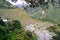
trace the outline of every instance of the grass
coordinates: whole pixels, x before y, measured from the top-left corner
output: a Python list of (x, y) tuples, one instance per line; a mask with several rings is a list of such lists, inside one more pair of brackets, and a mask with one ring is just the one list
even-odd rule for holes
[(25, 11), (21, 9), (16, 8), (14, 9), (0, 9), (0, 16), (3, 18), (8, 18), (14, 20), (16, 20), (23, 21), (27, 19), (25, 18), (29, 19), (28, 13), (27, 15)]
[(47, 22), (42, 22), (44, 21), (34, 19), (29, 16), (26, 12), (26, 11), (19, 8), (14, 8), (16, 9), (0, 9), (0, 16), (3, 18), (9, 18), (11, 20), (18, 20), (22, 23), (23, 27), (24, 27), (31, 24), (36, 24), (36, 23), (44, 25), (50, 25), (48, 26), (53, 25), (51, 23)]
[(60, 40), (60, 24), (52, 26), (49, 28), (47, 29), (51, 32), (54, 32), (53, 36), (55, 33), (56, 35), (52, 37), (53, 39), (51, 40)]
[(44, 16), (43, 19), (46, 21), (54, 23), (60, 24), (60, 20), (59, 22), (60, 18), (60, 8), (56, 7), (53, 7), (51, 4), (48, 10), (47, 8), (47, 12)]
[(35, 12), (32, 14), (30, 15), (33, 15), (32, 18), (45, 21), (48, 22), (50, 22), (56, 24), (60, 24), (60, 9), (57, 5), (57, 7), (53, 7), (51, 4), (49, 7), (50, 8), (45, 10), (47, 11), (41, 19), (40, 18), (40, 13), (39, 12), (35, 13)]

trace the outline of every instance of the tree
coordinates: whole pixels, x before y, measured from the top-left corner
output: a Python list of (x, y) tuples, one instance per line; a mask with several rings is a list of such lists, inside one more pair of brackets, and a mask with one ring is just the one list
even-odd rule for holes
[(60, 29), (59, 31), (60, 27), (60, 24), (56, 24), (58, 25), (51, 26), (51, 27), (47, 29), (50, 31), (55, 33), (56, 35), (52, 37), (52, 40), (60, 40)]
[(5, 1), (6, 0), (0, 0), (0, 8), (5, 8), (10, 9), (8, 8), (13, 8), (11, 4), (10, 3)]
[(16, 36), (14, 32), (10, 32), (10, 30), (4, 26), (1, 26), (0, 24), (0, 40), (11, 40), (15, 39), (15, 35)]
[[(0, 40), (16, 40), (17, 37), (15, 36), (18, 35), (17, 31), (15, 31), (19, 29), (19, 33), (21, 29), (22, 28), (20, 22), (16, 20), (15, 20), (11, 23), (12, 22), (7, 22), (7, 24), (6, 24), (2, 21), (4, 23), (1, 24), (0, 22)], [(14, 22), (14, 23), (13, 24), (13, 22)], [(3, 24), (3, 25), (2, 26), (2, 24)], [(20, 27), (21, 27), (21, 28), (20, 29)]]
[(31, 3), (31, 6), (29, 7), (33, 7), (33, 8), (40, 5), (42, 8), (46, 6), (49, 7), (47, 6), (50, 2), (51, 1), (51, 4), (56, 5), (54, 3), (56, 2), (54, 0), (26, 0), (26, 1)]
[(22, 33), (17, 36), (18, 37), (17, 40), (19, 39), (20, 40), (37, 40), (37, 35), (36, 34), (29, 31), (23, 31)]
[(51, 40), (60, 40), (60, 32), (55, 33), (58, 35), (52, 37), (53, 39)]
[[(24, 30), (20, 22), (21, 21), (14, 20), (11, 22), (6, 22), (8, 23), (2, 26), (0, 23), (0, 40), (37, 40), (36, 34), (33, 33), (29, 31), (25, 31), (25, 28)], [(3, 24), (3, 23), (2, 22), (2, 24)]]
[(37, 40), (37, 38), (36, 34), (33, 33), (29, 31), (26, 31), (26, 33), (24, 37), (25, 37), (25, 40)]

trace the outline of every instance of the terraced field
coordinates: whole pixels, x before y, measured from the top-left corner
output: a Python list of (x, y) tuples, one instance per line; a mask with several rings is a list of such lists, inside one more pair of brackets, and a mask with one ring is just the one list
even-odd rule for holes
[(42, 24), (47, 26), (52, 25), (50, 23), (46, 22), (42, 22), (31, 18), (24, 10), (16, 8), (17, 9), (0, 9), (0, 16), (3, 18), (9, 18), (11, 20), (12, 19), (13, 20), (17, 20), (21, 21), (22, 24), (27, 25), (32, 24), (30, 23), (34, 24), (36, 23), (37, 24)]

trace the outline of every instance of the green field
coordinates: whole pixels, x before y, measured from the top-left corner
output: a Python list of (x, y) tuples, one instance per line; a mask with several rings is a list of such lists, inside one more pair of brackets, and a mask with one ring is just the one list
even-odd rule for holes
[[(49, 9), (46, 9), (46, 12), (43, 17), (40, 19), (40, 13), (38, 11), (40, 11), (37, 8), (36, 11), (33, 14), (31, 14), (31, 17), (35, 19), (38, 19), (39, 20), (47, 21), (52, 23), (57, 23), (57, 24), (60, 24), (60, 7), (54, 7), (51, 5), (49, 6)], [(58, 5), (57, 6), (58, 6)], [(38, 10), (38, 11), (37, 11)], [(37, 12), (36, 11), (37, 11)]]

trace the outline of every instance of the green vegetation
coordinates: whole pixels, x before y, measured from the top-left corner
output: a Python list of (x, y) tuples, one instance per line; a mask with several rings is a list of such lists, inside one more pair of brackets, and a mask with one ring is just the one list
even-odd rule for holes
[(0, 0), (0, 10), (2, 8), (6, 9), (4, 8), (10, 9), (8, 8), (13, 8), (12, 5), (4, 0)]
[[(55, 24), (60, 24), (60, 8), (59, 5), (57, 3), (56, 6), (53, 6), (51, 4), (49, 5), (49, 9), (46, 9), (46, 13), (42, 16), (42, 18), (40, 18), (41, 17), (41, 14), (40, 11), (41, 11), (41, 8), (37, 8), (35, 9), (36, 11), (33, 12), (31, 15), (32, 18), (34, 18), (34, 19), (43, 20), (43, 21), (47, 21)], [(39, 10), (38, 9), (39, 9)], [(37, 10), (38, 10), (38, 11)]]
[[(40, 12), (42, 8), (44, 11), (44, 8), (46, 12), (41, 19), (41, 20), (50, 22), (54, 23), (58, 23), (59, 25), (60, 21), (60, 8), (59, 3), (54, 0), (48, 0), (45, 2), (44, 3), (45, 0), (37, 0), (37, 3), (38, 4), (40, 4), (41, 8), (39, 6), (34, 8), (34, 10), (31, 10), (35, 12), (32, 12), (31, 16), (33, 17), (31, 18), (40, 19), (41, 15), (41, 12)], [(32, 3), (33, 1), (32, 6), (35, 2), (36, 4), (36, 1), (31, 0)], [(27, 0), (27, 1), (31, 2), (28, 0)], [(50, 3), (50, 1), (51, 1), (51, 2)], [(37, 11), (34, 11), (35, 10)], [(30, 11), (30, 13), (31, 13), (31, 12)]]
[[(7, 17), (7, 18), (11, 18), (12, 19), (12, 22), (7, 22), (7, 24), (3, 22), (0, 22), (0, 40), (37, 40), (37, 37), (36, 34), (29, 31), (26, 31), (23, 27), (20, 21), (20, 20), (26, 23), (25, 20), (29, 22), (29, 20), (32, 21), (32, 20), (30, 20), (29, 16), (27, 16), (27, 14), (24, 14), (24, 12), (23, 11), (20, 10), (18, 8), (17, 9), (12, 9), (13, 7), (11, 6), (12, 5), (7, 2), (5, 0), (0, 0), (0, 7), (1, 9), (0, 9), (0, 13), (1, 15), (0, 16), (5, 17), (5, 18)], [(38, 2), (42, 5), (43, 5), (42, 8), (45, 8), (46, 12), (43, 17), (40, 19), (40, 13), (35, 13), (35, 14), (33, 14), (33, 18), (39, 19), (38, 20), (41, 20), (42, 19), (43, 21), (47, 21), (55, 24), (58, 24), (58, 25), (54, 25), (54, 26), (52, 26), (52, 27), (48, 28), (49, 31), (54, 32), (56, 34), (56, 36), (53, 36), (53, 39), (52, 40), (60, 40), (60, 8), (55, 8), (55, 6), (57, 6), (58, 4), (55, 5), (55, 2), (53, 1), (51, 2), (52, 3), (52, 5), (51, 4), (48, 5), (47, 3), (43, 3), (43, 1), (42, 0)], [(38, 5), (37, 5), (38, 3), (37, 4), (35, 2), (36, 6), (34, 5), (33, 6), (35, 6), (37, 8)], [(26, 18), (29, 19), (29, 20), (26, 20)], [(13, 19), (17, 19), (17, 20), (13, 20)], [(19, 20), (18, 22), (17, 20)], [(20, 11), (22, 11), (20, 12)], [(21, 13), (21, 12), (23, 12)], [(6, 15), (8, 15), (6, 16)], [(34, 3), (33, 3), (34, 4)], [(37, 9), (38, 10), (38, 9)], [(18, 13), (18, 14), (17, 14)], [(22, 14), (23, 13), (23, 14)]]
[(57, 35), (52, 37), (53, 39), (51, 40), (60, 40), (60, 24), (56, 24), (58, 25), (51, 26), (51, 27), (47, 29), (50, 31), (55, 33)]
[(28, 31), (25, 31), (20, 22), (16, 20), (11, 21), (13, 22), (8, 22), (5, 24), (4, 22), (5, 25), (1, 25), (4, 23), (1, 24), (0, 25), (0, 40), (37, 40), (37, 38), (35, 34)]
[(31, 33), (30, 31), (25, 31), (20, 34), (16, 36), (19, 37), (16, 39), (23, 40), (37, 40), (37, 37), (35, 33)]
[(57, 32), (57, 35), (53, 37), (53, 40), (60, 40), (60, 32)]
[(58, 8), (56, 8), (51, 5), (50, 5), (49, 9), (45, 10), (48, 12), (46, 13), (45, 14), (42, 18), (45, 22), (46, 21), (53, 23), (60, 24), (60, 20), (59, 22), (60, 18), (60, 8), (56, 6)]

